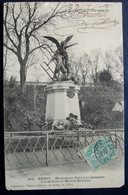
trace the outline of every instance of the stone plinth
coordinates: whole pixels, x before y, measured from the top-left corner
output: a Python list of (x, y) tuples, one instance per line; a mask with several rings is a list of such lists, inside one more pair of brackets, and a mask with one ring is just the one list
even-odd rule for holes
[(65, 120), (69, 115), (71, 113), (78, 116), (78, 120), (80, 120), (80, 111), (78, 97), (79, 87), (76, 85), (71, 81), (56, 81), (51, 83), (46, 86), (45, 91), (47, 95), (46, 109), (46, 113), (45, 120), (51, 120), (55, 121), (60, 120)]

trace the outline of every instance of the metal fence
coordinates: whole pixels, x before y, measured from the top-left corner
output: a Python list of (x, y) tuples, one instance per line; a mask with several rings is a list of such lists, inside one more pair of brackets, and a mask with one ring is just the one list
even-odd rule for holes
[(124, 133), (123, 129), (121, 129), (91, 130), (79, 129), (81, 130), (55, 131), (49, 131), (15, 132), (5, 132), (5, 163), (6, 169), (11, 169), (22, 168), (33, 167), (44, 166), (52, 164), (56, 164), (66, 162), (75, 162), (80, 161), (84, 159), (77, 155), (77, 151), (90, 144), (94, 141), (101, 137), (101, 136), (108, 135), (113, 142), (118, 151), (118, 156), (122, 156), (124, 153)]

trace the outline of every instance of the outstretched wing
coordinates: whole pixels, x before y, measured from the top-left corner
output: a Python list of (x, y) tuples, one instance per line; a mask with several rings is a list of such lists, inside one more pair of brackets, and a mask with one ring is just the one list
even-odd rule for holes
[(69, 36), (65, 39), (64, 44), (66, 47), (67, 42), (72, 39), (73, 35)]
[(58, 41), (53, 37), (45, 36), (42, 37), (46, 38), (56, 44), (57, 48), (61, 46), (60, 45)]
[(69, 45), (64, 48), (66, 49), (75, 45), (79, 43), (75, 43), (70, 45)]

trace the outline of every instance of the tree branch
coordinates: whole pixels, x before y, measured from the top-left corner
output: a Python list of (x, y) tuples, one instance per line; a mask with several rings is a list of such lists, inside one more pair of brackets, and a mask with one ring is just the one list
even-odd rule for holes
[(16, 45), (10, 36), (9, 31), (8, 33), (7, 22), (6, 24), (8, 13), (8, 4), (6, 7), (5, 20), (4, 21), (5, 31), (6, 33), (8, 38), (15, 48), (17, 49), (17, 45)]
[(13, 49), (4, 43), (3, 43), (5, 47), (11, 51), (16, 55), (17, 55), (17, 52)]
[(44, 46), (44, 44), (43, 44), (41, 45), (40, 45), (36, 47), (29, 52), (29, 54), (33, 53), (34, 51)]
[(35, 27), (28, 33), (30, 38), (30, 36), (31, 36), (33, 32), (34, 32), (43, 26), (47, 23), (59, 13), (55, 11), (57, 10), (56, 9), (58, 8), (59, 2), (58, 4), (54, 10), (53, 11), (49, 18), (48, 18), (42, 23), (36, 27)]
[(20, 6), (20, 11), (16, 18), (15, 17), (15, 5), (13, 5), (12, 12), (13, 19), (14, 23), (14, 30), (18, 38), (19, 39), (20, 39), (20, 35), (18, 34), (17, 25), (18, 18), (20, 17), (22, 11), (21, 7), (21, 3)]

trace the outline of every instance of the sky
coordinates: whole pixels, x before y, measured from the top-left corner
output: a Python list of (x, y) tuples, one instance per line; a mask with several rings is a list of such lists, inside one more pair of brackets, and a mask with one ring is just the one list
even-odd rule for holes
[[(104, 51), (109, 50), (113, 51), (122, 44), (122, 7), (121, 3), (89, 3), (85, 2), (77, 3), (65, 3), (63, 10), (66, 10), (68, 13), (69, 21), (63, 21), (60, 19), (56, 21), (56, 28), (50, 28), (46, 35), (55, 37), (59, 41), (65, 40), (66, 37), (70, 35), (74, 35), (72, 39), (70, 40), (69, 44), (78, 43), (78, 44), (68, 49), (69, 56), (72, 55), (76, 58), (78, 58), (84, 54), (84, 52), (89, 54), (93, 50), (101, 48)], [(40, 66), (40, 62), (43, 66), (42, 58), (41, 60), (27, 70), (27, 81), (37, 81), (35, 80), (44, 81), (48, 81), (49, 78)], [(7, 65), (6, 75), (8, 79), (12, 75), (14, 75), (18, 81), (19, 79), (19, 70), (20, 66), (15, 56), (11, 53), (8, 54)], [(50, 2), (48, 2), (43, 5), (45, 5), (44, 9), (45, 10), (40, 9), (40, 15), (44, 11), (48, 11), (57, 4)], [(103, 67), (103, 61), (101, 64), (99, 61), (99, 66)], [(51, 66), (54, 70), (54, 64), (51, 64)], [(51, 44), (50, 40), (48, 44)]]

